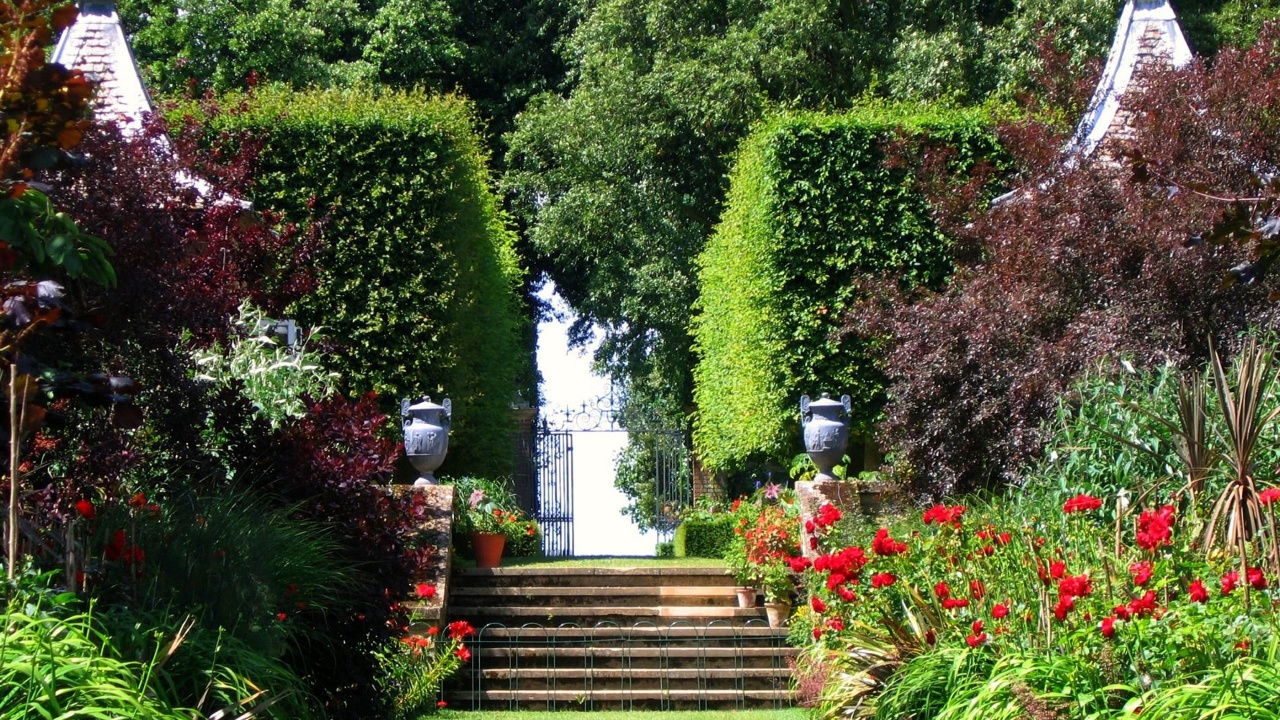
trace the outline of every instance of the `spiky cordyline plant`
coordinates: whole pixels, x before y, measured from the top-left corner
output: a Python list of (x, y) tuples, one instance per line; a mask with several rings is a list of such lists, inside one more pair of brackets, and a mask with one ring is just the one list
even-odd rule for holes
[[(1222, 410), (1227, 436), (1225, 457), (1232, 476), (1214, 503), (1205, 531), (1206, 550), (1220, 543), (1235, 550), (1240, 557), (1242, 577), (1247, 566), (1248, 545), (1264, 530), (1263, 511), (1253, 473), (1253, 459), (1262, 433), (1266, 426), (1280, 414), (1280, 407), (1264, 414), (1262, 404), (1270, 389), (1272, 360), (1271, 353), (1259, 347), (1256, 339), (1250, 338), (1237, 357), (1233, 367), (1237, 389), (1233, 392), (1219, 356), (1211, 346), (1210, 351), (1214, 382)], [(1274, 566), (1277, 556), (1274, 528), (1268, 535), (1271, 562)]]

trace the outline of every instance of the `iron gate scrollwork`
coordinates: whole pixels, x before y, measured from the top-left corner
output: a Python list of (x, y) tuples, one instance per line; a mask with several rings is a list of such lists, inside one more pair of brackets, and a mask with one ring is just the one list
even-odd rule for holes
[(679, 521), (680, 511), (692, 502), (691, 458), (687, 445), (687, 434), (682, 430), (668, 428), (651, 419), (628, 416), (618, 394), (612, 392), (574, 407), (545, 411), (534, 435), (534, 450), (529, 481), (537, 496), (530, 503), (543, 530), (543, 551), (548, 556), (573, 556), (573, 451), (572, 434), (576, 432), (624, 432), (631, 436), (630, 442), (641, 444), (645, 452), (652, 455), (654, 526), (661, 542), (670, 540)]

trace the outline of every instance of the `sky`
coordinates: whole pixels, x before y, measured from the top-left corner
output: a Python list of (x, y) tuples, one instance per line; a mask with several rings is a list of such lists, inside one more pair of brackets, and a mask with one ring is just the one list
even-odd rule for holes
[[(574, 548), (576, 555), (654, 555), (657, 536), (653, 533), (642, 533), (622, 512), (627, 498), (614, 487), (614, 457), (626, 444), (626, 434), (621, 432), (573, 432)], [(547, 320), (538, 325), (537, 363), (543, 377), (543, 408), (552, 410), (567, 406), (575, 407), (609, 392), (609, 380), (591, 372), (591, 356), (598, 342), (593, 342), (590, 347), (572, 349), (568, 347), (568, 328), (573, 319), (572, 312), (556, 292), (553, 284), (548, 281), (538, 296), (551, 303), (563, 320)]]

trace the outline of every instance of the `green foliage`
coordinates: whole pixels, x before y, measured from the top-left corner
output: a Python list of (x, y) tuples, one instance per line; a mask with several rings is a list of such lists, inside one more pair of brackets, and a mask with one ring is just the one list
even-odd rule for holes
[(453, 637), (451, 633), (447, 639), (444, 635), (432, 636), (409, 636), (379, 655), (382, 673), (379, 679), (380, 690), (391, 698), (391, 720), (412, 720), (438, 711), (436, 704), (441, 684), (461, 667), (464, 662), (459, 652), (464, 646), (462, 637)]
[[(692, 482), (692, 462), (681, 432), (632, 432), (627, 445), (617, 455), (614, 482), (615, 487), (628, 497), (629, 503), (623, 510), (643, 532), (658, 527), (669, 532), (676, 528), (675, 514), (688, 499)], [(662, 479), (662, 485), (668, 494), (674, 490), (678, 496), (658, 495), (656, 477), (661, 468), (672, 474)]]
[(296, 347), (288, 348), (281, 338), (269, 334), (268, 318), (247, 301), (240, 306), (239, 317), (232, 322), (236, 332), (225, 349), (216, 343), (204, 350), (195, 350), (193, 359), (198, 371), (197, 378), (227, 385), (238, 382), (246, 397), (253, 402), (259, 414), (276, 427), (288, 418), (300, 418), (308, 411), (302, 397), (322, 398), (330, 394), (337, 379), (336, 373), (326, 372), (317, 360), (308, 355), (307, 344), (317, 336), (315, 329), (298, 338)]
[[(33, 189), (27, 189), (19, 195), (0, 199), (0, 239), (21, 261), (16, 270), (42, 277), (61, 272), (71, 279), (83, 278), (107, 287), (115, 287), (116, 275), (108, 259), (113, 253), (112, 248), (100, 238), (83, 233), (67, 213), (56, 210), (46, 194)], [(12, 264), (13, 260), (5, 259), (6, 264)]]
[(724, 558), (729, 545), (732, 541), (735, 524), (735, 518), (732, 514), (722, 513), (708, 518), (688, 517), (677, 527), (674, 537), (675, 553), (676, 557), (691, 557)]
[(706, 466), (716, 470), (737, 470), (750, 460), (772, 459), (785, 464), (796, 447), (796, 405), (801, 394), (848, 393), (853, 399), (853, 432), (869, 431), (883, 400), (883, 378), (873, 362), (869, 343), (837, 334), (841, 318), (859, 298), (856, 282), (882, 276), (903, 286), (938, 285), (950, 270), (950, 241), (936, 228), (923, 195), (914, 189), (911, 168), (900, 161), (889, 166), (887, 144), (895, 142), (954, 148), (951, 164), (959, 170), (996, 155), (996, 143), (981, 113), (909, 112), (869, 109), (836, 115), (786, 114), (762, 124), (744, 143), (734, 170), (726, 212), (699, 260), (702, 293), (693, 327), (698, 359), (694, 374), (697, 407), (693, 442)]
[(388, 410), (401, 398), (429, 394), (453, 399), (453, 427), (446, 471), (502, 475), (510, 471), (512, 457), (490, 451), (493, 441), (511, 431), (510, 406), (519, 396), (535, 397), (532, 387), (517, 387), (517, 378), (530, 377), (528, 353), (522, 353), (519, 336), (524, 320), (516, 299), (522, 276), (511, 233), (488, 184), (484, 154), (474, 131), (470, 108), (462, 99), (429, 97), (421, 93), (319, 92), (300, 94), (272, 91), (248, 96), (242, 112), (218, 114), (211, 119), (215, 130), (247, 131), (263, 140), (255, 203), (300, 222), (311, 203), (331, 210), (325, 230), (328, 250), (317, 262), (322, 286), (294, 307), (300, 325), (323, 326), (342, 351), (331, 354), (331, 364), (353, 392), (376, 391)]
[(47, 578), (25, 578), (8, 592), (4, 636), (0, 643), (0, 713), (2, 720), (25, 720), (32, 717), (139, 718), (146, 720), (178, 720), (234, 708), (250, 717), (305, 719), (318, 716), (303, 682), (279, 662), (229, 637), (170, 619), (157, 620), (118, 608), (84, 607), (72, 593), (59, 593), (43, 586)]

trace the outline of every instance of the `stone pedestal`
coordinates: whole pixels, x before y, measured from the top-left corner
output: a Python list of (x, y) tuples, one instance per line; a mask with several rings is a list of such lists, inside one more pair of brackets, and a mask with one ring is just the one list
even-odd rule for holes
[(427, 542), (433, 546), (431, 566), (424, 577), (415, 579), (415, 583), (425, 583), (435, 588), (434, 596), (427, 599), (420, 599), (411, 595), (406, 605), (411, 610), (412, 622), (411, 633), (422, 634), (429, 625), (438, 625), (447, 615), (448, 582), (451, 570), (453, 513), (455, 492), (454, 487), (447, 485), (392, 485), (390, 491), (399, 497), (418, 495), (414, 502), (420, 503), (422, 518), (420, 525)]
[(796, 491), (800, 506), (801, 549), (805, 557), (814, 558), (818, 553), (809, 547), (809, 535), (804, 532), (805, 524), (815, 516), (819, 507), (829, 502), (847, 516), (860, 510), (859, 494), (854, 483), (837, 480), (815, 480), (796, 482)]

